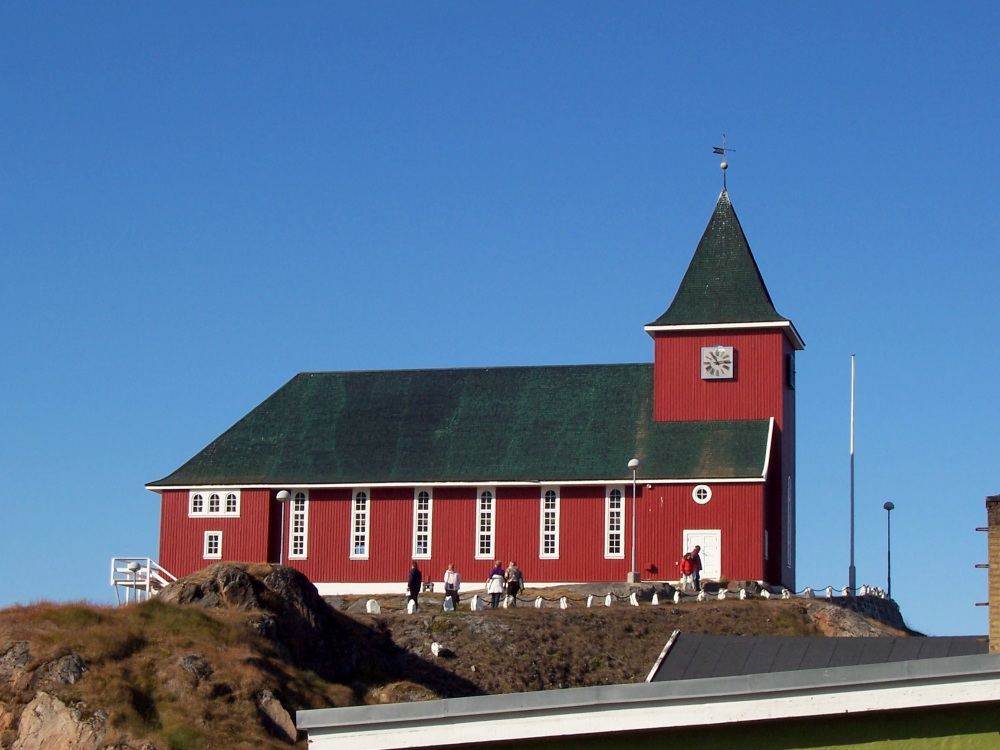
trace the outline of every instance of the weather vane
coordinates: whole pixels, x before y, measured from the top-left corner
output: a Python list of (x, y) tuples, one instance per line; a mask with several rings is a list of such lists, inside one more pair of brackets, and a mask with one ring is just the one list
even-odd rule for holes
[(727, 152), (731, 152), (735, 153), (735, 150), (726, 147), (726, 133), (722, 132), (722, 146), (713, 147), (713, 153), (719, 155), (723, 156), (723, 160), (720, 165), (723, 172), (723, 183), (724, 191), (726, 188), (726, 171), (728, 167), (728, 163), (725, 159)]

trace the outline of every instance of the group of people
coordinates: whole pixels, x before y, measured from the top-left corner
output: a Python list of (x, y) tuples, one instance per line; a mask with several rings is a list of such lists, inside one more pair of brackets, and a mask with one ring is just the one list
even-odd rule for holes
[[(497, 560), (486, 581), (486, 591), (490, 596), (490, 608), (497, 608), (505, 594), (510, 597), (512, 606), (516, 606), (518, 594), (524, 590), (523, 573), (513, 559), (505, 570), (501, 560)], [(700, 575), (702, 569), (701, 548), (696, 545), (691, 551), (684, 554), (680, 564), (680, 587), (685, 591), (692, 587), (696, 592), (701, 590)], [(462, 579), (460, 574), (453, 563), (448, 565), (443, 577), (446, 597), (450, 598), (456, 610), (459, 603), (459, 595)], [(423, 577), (417, 562), (412, 561), (408, 582), (408, 599), (413, 601), (416, 608), (423, 585)]]
[(680, 571), (681, 575), (680, 584), (682, 592), (688, 590), (689, 586), (693, 585), (694, 591), (701, 591), (700, 577), (700, 573), (702, 569), (702, 561), (700, 555), (700, 546), (695, 545), (691, 551), (684, 554), (680, 564)]
[[(509, 566), (504, 570), (501, 560), (497, 560), (486, 582), (486, 591), (491, 597), (490, 607), (497, 608), (504, 593), (511, 598), (513, 606), (516, 606), (517, 596), (524, 588), (523, 575), (515, 560), (510, 561)], [(447, 567), (443, 577), (446, 597), (451, 599), (456, 610), (459, 603), (459, 594), (462, 578), (452, 562)], [(414, 601), (414, 607), (418, 606), (419, 595), (423, 588), (423, 576), (416, 560), (412, 561), (407, 584), (408, 600)]]
[[(455, 568), (452, 562), (447, 567), (443, 577), (446, 597), (450, 598), (457, 609), (459, 601), (459, 591), (461, 584), (461, 575)], [(418, 606), (419, 595), (423, 588), (423, 576), (416, 561), (412, 561), (407, 585), (408, 593), (408, 600), (414, 601), (414, 607)]]
[(502, 566), (502, 560), (497, 560), (486, 581), (486, 590), (491, 596), (490, 606), (495, 609), (499, 606), (501, 599), (505, 592), (511, 599), (512, 606), (516, 606), (518, 593), (524, 589), (523, 575), (516, 562), (512, 560), (506, 570)]

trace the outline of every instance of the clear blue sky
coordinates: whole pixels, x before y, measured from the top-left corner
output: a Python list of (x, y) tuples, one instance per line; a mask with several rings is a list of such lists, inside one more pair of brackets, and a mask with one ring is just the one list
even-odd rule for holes
[(893, 500), (893, 591), (911, 627), (936, 635), (986, 632), (984, 545), (985, 496), (1000, 492), (997, 291), (1000, 225), (992, 173), (997, 148), (1000, 13), (993, 4), (883, 3), (700, 5), (673, 3), (246, 3), (10, 3), (0, 5), (0, 383), (0, 606), (43, 599), (113, 601), (107, 571), (112, 555), (157, 555), (159, 498), (143, 486), (171, 472), (299, 371), (652, 361), (652, 341), (642, 328), (669, 305), (722, 186), (714, 147), (728, 133), (729, 191), (778, 311), (793, 320), (808, 346), (797, 358), (799, 587), (845, 586), (848, 570), (850, 357), (857, 354), (856, 482), (858, 582), (885, 586), (886, 500)]

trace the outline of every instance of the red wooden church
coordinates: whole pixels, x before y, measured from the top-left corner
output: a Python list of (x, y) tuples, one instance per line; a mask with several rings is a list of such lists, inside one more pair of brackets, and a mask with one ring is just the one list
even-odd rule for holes
[(323, 594), (401, 592), (412, 560), (418, 560), (427, 580), (439, 580), (448, 563), (455, 563), (468, 583), (484, 580), (494, 560), (518, 560), (530, 584), (641, 580), (676, 581), (681, 553), (699, 543), (707, 577), (762, 581), (795, 589), (795, 352), (805, 346), (791, 322), (777, 314), (728, 196), (724, 189), (671, 305), (645, 329), (654, 341), (654, 364), (300, 373), (172, 474), (146, 486), (161, 495), (160, 563), (175, 575), (185, 575), (219, 560), (283, 562), (305, 573)]

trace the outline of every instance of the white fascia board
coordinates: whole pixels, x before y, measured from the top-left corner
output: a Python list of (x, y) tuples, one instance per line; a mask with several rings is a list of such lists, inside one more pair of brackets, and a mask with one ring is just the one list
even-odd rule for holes
[[(158, 493), (168, 490), (181, 490), (190, 491), (212, 489), (224, 490), (228, 489), (241, 490), (291, 488), (307, 490), (318, 489), (350, 489), (358, 487), (375, 488), (412, 488), (429, 487), (436, 488), (451, 487), (462, 488), (486, 486), (504, 487), (547, 486), (593, 486), (631, 484), (631, 477), (615, 477), (606, 479), (599, 478), (583, 480), (567, 480), (548, 479), (524, 481), (487, 480), (465, 481), (444, 481), (438, 482), (422, 480), (418, 482), (382, 482), (330, 483), (307, 484), (294, 483), (266, 485), (256, 484), (210, 485), (187, 485), (148, 487), (145, 489)], [(695, 477), (675, 479), (659, 478), (641, 478), (641, 484), (675, 485), (698, 484), (731, 484), (762, 483), (767, 476), (755, 477)]]
[(164, 486), (156, 486), (146, 485), (144, 489), (160, 494), (168, 490), (203, 491), (217, 490), (222, 491), (230, 490), (263, 489), (268, 489), (265, 485), (245, 484), (211, 484), (207, 485), (186, 485)]
[(791, 321), (771, 321), (767, 322), (729, 323), (670, 325), (644, 325), (644, 330), (651, 335), (658, 332), (718, 331), (723, 330), (731, 330), (735, 331), (757, 329), (782, 329), (788, 339), (796, 350), (801, 350), (805, 348), (804, 342)]
[(348, 746), (357, 750), (393, 750), (397, 748), (457, 745), (598, 734), (643, 731), (693, 727), (709, 728), (720, 724), (816, 717), (992, 702), (999, 703), (1000, 655), (943, 658), (884, 664), (733, 677), (573, 689), (406, 704), (298, 711), (297, 728), (307, 730), (312, 750), (338, 750)]

